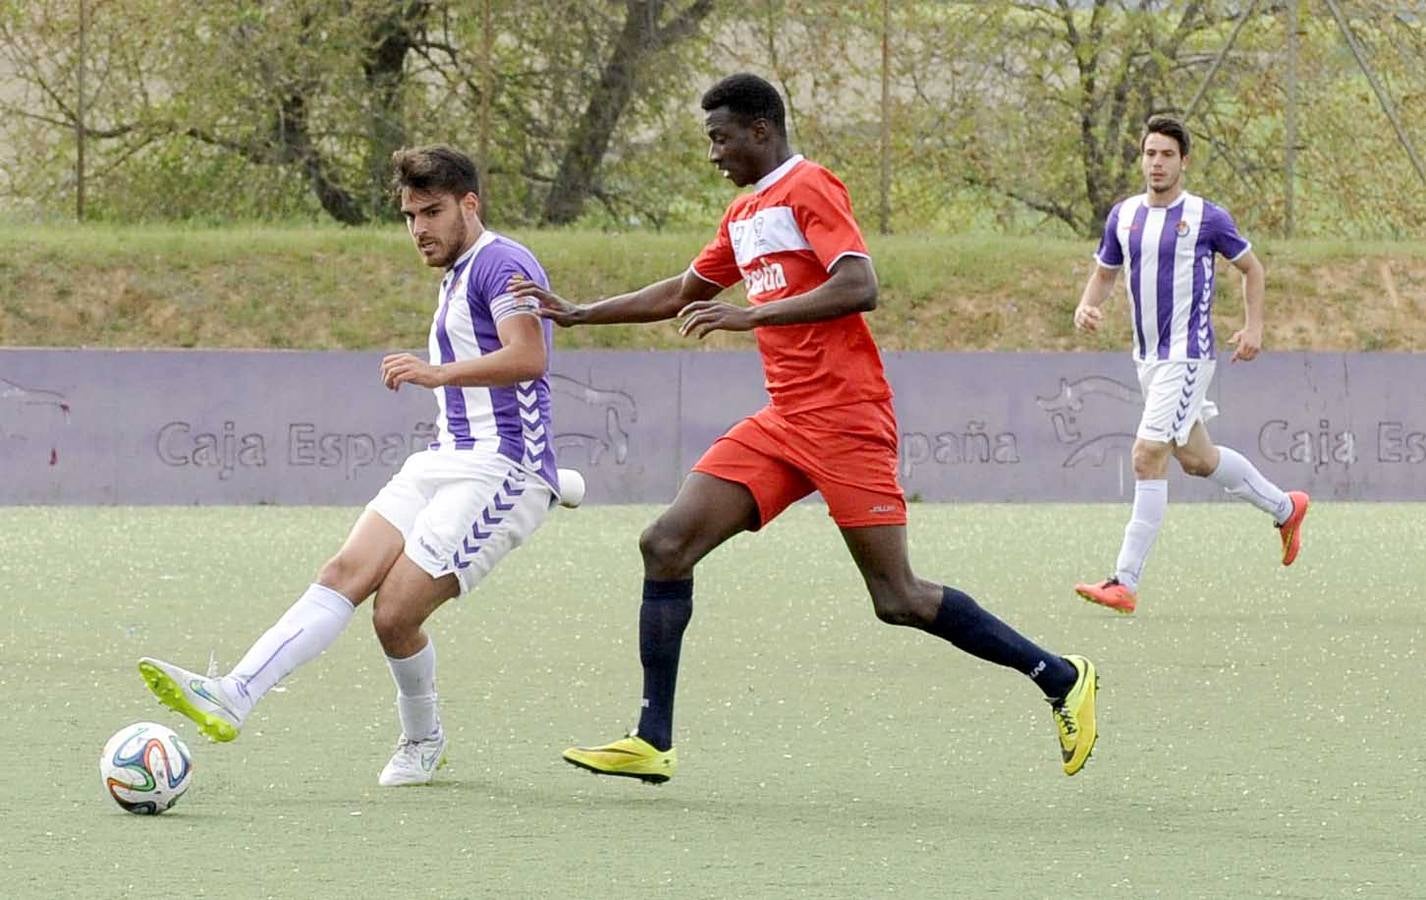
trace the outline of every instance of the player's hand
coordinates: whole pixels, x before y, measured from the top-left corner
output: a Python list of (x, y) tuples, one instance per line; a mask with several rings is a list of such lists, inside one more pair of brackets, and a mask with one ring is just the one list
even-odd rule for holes
[(533, 298), (538, 304), (537, 313), (540, 317), (548, 319), (562, 327), (568, 327), (578, 324), (582, 307), (570, 302), (535, 283), (520, 276), (513, 276), (508, 285), (514, 295), (521, 298)]
[(383, 383), (387, 388), (395, 391), (403, 384), (409, 383), (428, 388), (440, 387), (445, 383), (444, 370), (408, 353), (386, 355), (381, 362), (381, 375)]
[(690, 303), (680, 310), (677, 316), (683, 320), (679, 328), (680, 334), (701, 339), (713, 331), (749, 331), (755, 327), (751, 308), (738, 306), (716, 300), (704, 300)]
[(1235, 350), (1230, 360), (1230, 364), (1241, 360), (1246, 362), (1254, 359), (1260, 354), (1262, 343), (1262, 326), (1251, 326), (1242, 329), (1234, 333), (1229, 339), (1229, 343), (1235, 346)]
[(1103, 312), (1101, 308), (1084, 304), (1079, 304), (1074, 311), (1073, 320), (1076, 328), (1090, 333), (1096, 332), (1103, 317)]

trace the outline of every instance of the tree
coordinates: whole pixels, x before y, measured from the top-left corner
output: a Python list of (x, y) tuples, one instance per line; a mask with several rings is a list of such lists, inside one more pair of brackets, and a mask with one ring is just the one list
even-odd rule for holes
[(1222, 2), (1147, 0), (1112, 0), (1033, 2), (998, 3), (988, 21), (1006, 46), (1030, 52), (999, 52), (993, 66), (1001, 78), (997, 89), (1020, 99), (1011, 116), (984, 109), (982, 115), (1008, 145), (1035, 148), (1035, 166), (1030, 172), (988, 155), (979, 155), (967, 176), (971, 182), (998, 190), (1082, 233), (1091, 235), (1100, 227), (1113, 203), (1139, 185), (1137, 140), (1142, 123), (1154, 112), (1183, 110), (1213, 64), (1240, 5)]
[[(702, 71), (706, 45), (699, 31), (732, 3), (727, 0), (554, 0), (522, 5), (505, 0), (483, 0), (483, 15), (456, 16), (448, 9), (433, 22), (423, 56), (430, 104), (468, 110), (470, 123), (489, 123), (489, 134), (478, 128), (471, 143), (488, 148), (487, 166), (498, 202), (497, 214), (547, 224), (565, 224), (581, 216), (589, 199), (598, 199), (608, 220), (661, 223), (672, 201), (669, 191), (647, 178), (619, 178), (620, 171), (669, 166), (665, 136), (687, 119), (690, 97), (672, 86), (689, 84), (689, 74)], [(681, 157), (674, 168), (687, 170)]]
[[(880, 88), (884, 0), (207, 0), (88, 0), (87, 51), (77, 51), (77, 0), (0, 0), (0, 193), (10, 204), (63, 213), (75, 204), (78, 136), (85, 135), (89, 216), (119, 218), (322, 217), (355, 224), (394, 214), (385, 191), (389, 154), (400, 145), (440, 141), (475, 151), (486, 179), (486, 213), (502, 224), (579, 222), (626, 227), (703, 222), (727, 201), (726, 183), (710, 177), (698, 125), (697, 98), (714, 77), (738, 68), (765, 74), (785, 92), (795, 145), (839, 171), (864, 211), (883, 187), (878, 175), (888, 166), (893, 229), (1096, 232), (1112, 202), (1138, 189), (1137, 137), (1150, 112), (1193, 109), (1193, 188), (1223, 201), (1255, 228), (1283, 222), (1285, 0), (898, 0), (889, 4), (889, 102), (884, 110)], [(1303, 1), (1296, 203), (1301, 233), (1413, 234), (1426, 219), (1426, 200), (1400, 142), (1324, 4)], [(1357, 0), (1339, 4), (1411, 140), (1426, 149), (1426, 22), (1420, 9), (1394, 0)], [(890, 143), (883, 149), (880, 124), (890, 117)]]
[[(191, 48), (179, 73), (189, 102), (171, 122), (174, 131), (233, 152), (256, 164), (292, 166), (302, 173), (323, 210), (344, 224), (359, 224), (390, 214), (385, 190), (391, 153), (406, 143), (404, 96), (407, 80), (407, 59), (422, 36), (431, 0), (310, 0), (217, 8), (188, 19), (181, 44)], [(197, 97), (224, 97), (241, 102), (216, 110), (217, 116), (205, 116), (196, 106)]]
[(624, 21), (603, 65), (598, 81), (589, 97), (578, 123), (567, 140), (564, 153), (545, 203), (542, 222), (553, 225), (567, 224), (578, 218), (589, 195), (615, 129), (635, 94), (641, 79), (648, 77), (658, 56), (669, 47), (694, 34), (713, 8), (713, 0), (694, 0), (682, 6), (668, 0), (624, 0)]
[[(116, 0), (86, 0), (85, 7), (70, 0), (0, 0), (0, 71), (4, 76), (0, 97), (0, 110), (13, 159), (3, 167), (11, 192), (44, 203), (75, 190), (82, 174), (101, 178), (144, 150), (154, 141), (155, 129), (143, 114), (152, 85), (145, 75), (146, 62), (162, 47), (154, 27), (166, 14), (165, 0), (130, 0), (124, 5), (122, 27), (114, 14), (120, 11)], [(75, 159), (83, 128), (83, 141), (108, 145), (110, 151), (91, 159), (82, 170)], [(82, 56), (76, 37), (84, 13), (85, 52)]]
[[(559, 0), (529, 5), (483, 0), (489, 16), (471, 15), (473, 4), (451, 0), (276, 0), (190, 4), (177, 0), (91, 0), (91, 68), (103, 73), (102, 85), (88, 91), (92, 114), (86, 131), (120, 166), (142, 148), (172, 165), (184, 141), (196, 142), (230, 160), (218, 167), (231, 179), (236, 159), (255, 170), (277, 170), (302, 179), (321, 210), (341, 223), (360, 224), (392, 213), (385, 189), (391, 152), (415, 139), (486, 147), (493, 159), (483, 161), (488, 172), (526, 183), (514, 192), (537, 203), (516, 216), (563, 224), (576, 218), (590, 195), (616, 207), (622, 199), (601, 185), (600, 174), (621, 127), (637, 134), (674, 102), (660, 76), (682, 72), (687, 62), (670, 51), (694, 35), (715, 7), (714, 0), (623, 0), (611, 16), (609, 0)], [(70, 139), (78, 131), (76, 13), (72, 0), (0, 1), (0, 61), (8, 61), (25, 89), (0, 97), (0, 108), (22, 116), (29, 127), (22, 143), (43, 145), (51, 157), (72, 155)], [(496, 141), (472, 125), (493, 116), (501, 133)], [(640, 124), (625, 121), (635, 107), (646, 117)], [(213, 156), (199, 153), (193, 165), (211, 164)]]

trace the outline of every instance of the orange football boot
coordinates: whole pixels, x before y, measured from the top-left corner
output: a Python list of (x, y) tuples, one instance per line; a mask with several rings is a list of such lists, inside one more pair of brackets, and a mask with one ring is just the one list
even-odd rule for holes
[(1292, 504), (1292, 512), (1284, 522), (1276, 526), (1279, 530), (1282, 543), (1282, 564), (1289, 567), (1296, 559), (1300, 550), (1302, 539), (1301, 526), (1309, 507), (1310, 499), (1306, 492), (1298, 491), (1290, 491), (1287, 495)]
[(1114, 576), (1097, 584), (1075, 584), (1075, 592), (1085, 600), (1110, 608), (1122, 614), (1132, 614), (1138, 605), (1136, 592), (1124, 585)]

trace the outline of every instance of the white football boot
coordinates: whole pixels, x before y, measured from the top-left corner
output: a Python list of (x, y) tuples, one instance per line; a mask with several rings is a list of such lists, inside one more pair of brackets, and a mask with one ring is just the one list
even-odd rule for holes
[(206, 677), (158, 659), (143, 657), (138, 664), (138, 669), (149, 689), (163, 705), (187, 717), (196, 723), (200, 732), (215, 742), (228, 742), (234, 740), (240, 732), (244, 716), (238, 712), (238, 706), (229, 695), (218, 678)]
[(414, 741), (402, 736), (393, 755), (381, 772), (378, 781), (381, 786), (401, 786), (426, 784), (431, 782), (437, 769), (445, 763), (446, 737), (442, 728), (434, 737), (424, 740)]

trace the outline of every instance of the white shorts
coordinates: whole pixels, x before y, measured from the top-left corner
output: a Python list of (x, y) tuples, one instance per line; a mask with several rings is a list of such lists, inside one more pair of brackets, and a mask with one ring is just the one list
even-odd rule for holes
[(1215, 370), (1216, 360), (1191, 361), (1142, 361), (1138, 363), (1138, 375), (1145, 406), (1136, 434), (1139, 439), (1170, 444), (1185, 444), (1193, 426), (1200, 421), (1206, 422), (1218, 414), (1217, 405), (1205, 398)]
[(505, 457), (480, 450), (424, 450), (411, 455), (400, 470), (366, 506), (396, 527), (405, 539), (404, 554), (434, 578), (455, 573), (463, 594), (474, 588), (502, 557), (523, 543), (545, 519), (554, 499), (552, 490), (541, 479), (525, 471)]

